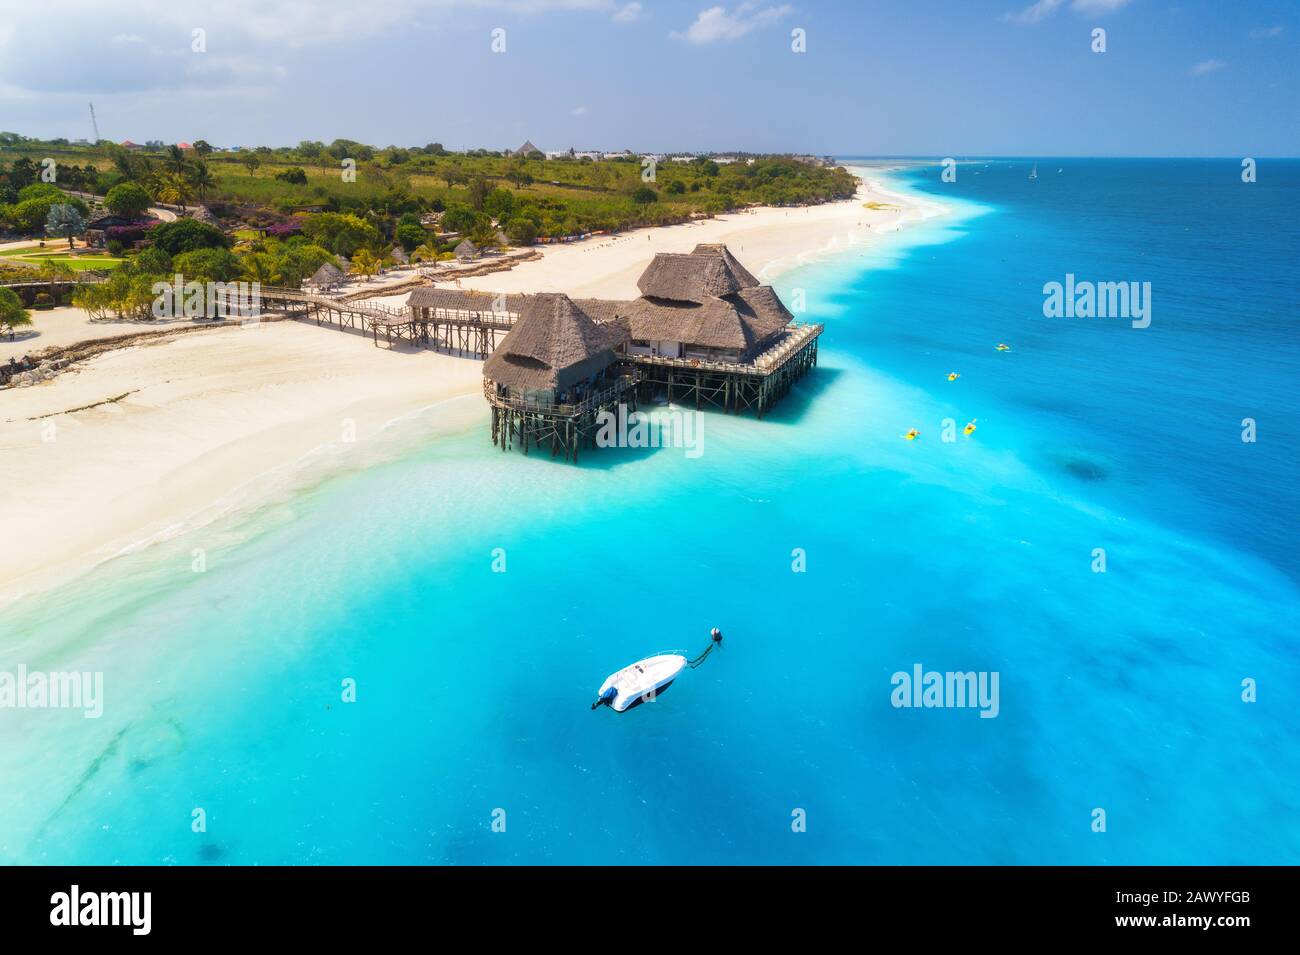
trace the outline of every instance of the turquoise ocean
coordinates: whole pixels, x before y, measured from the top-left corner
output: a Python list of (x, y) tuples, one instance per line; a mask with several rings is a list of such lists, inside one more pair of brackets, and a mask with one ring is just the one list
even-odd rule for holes
[[(774, 282), (788, 301), (803, 289), (810, 319), (826, 322), (818, 368), (766, 420), (707, 414), (701, 457), (670, 448), (589, 452), (579, 467), (492, 448), (481, 398), (395, 423), (382, 452), (365, 461), (315, 462), (252, 505), (0, 610), (0, 669), (103, 670), (105, 714), (0, 710), (0, 861), (11, 863), (363, 864), (950, 863), (1300, 863), (1300, 550), (1297, 546), (1300, 352), (1294, 277), (1300, 228), (1300, 162), (1260, 161), (1258, 182), (1243, 184), (1238, 160), (1050, 160), (992, 159), (963, 163), (950, 184), (933, 162), (872, 169), (898, 190), (938, 199), (949, 213), (779, 275)], [(623, 714), (588, 708), (606, 674), (658, 650), (702, 651), (712, 626), (724, 629), (725, 646), (653, 703)], [(1042, 286), (1071, 274), (1081, 280), (1151, 282), (1151, 327), (1120, 319), (1044, 318)], [(925, 670), (998, 672), (999, 710), (893, 707), (891, 674)]]

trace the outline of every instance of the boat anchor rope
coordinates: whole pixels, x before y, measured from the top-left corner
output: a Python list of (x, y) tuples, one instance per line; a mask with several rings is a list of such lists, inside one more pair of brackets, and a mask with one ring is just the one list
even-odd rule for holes
[(702, 664), (713, 649), (721, 646), (722, 636), (721, 630), (715, 627), (711, 632), (711, 641), (708, 647), (699, 656), (692, 660), (688, 661), (687, 666), (693, 670)]

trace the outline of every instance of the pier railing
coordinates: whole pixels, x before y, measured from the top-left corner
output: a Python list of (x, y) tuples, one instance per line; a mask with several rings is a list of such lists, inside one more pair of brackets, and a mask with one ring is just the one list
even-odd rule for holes
[(777, 343), (760, 354), (751, 362), (724, 361), (705, 359), (679, 358), (650, 355), (628, 355), (635, 363), (679, 368), (698, 371), (702, 370), (754, 376), (765, 376), (781, 366), (788, 358), (799, 351), (824, 331), (824, 324), (801, 324), (795, 323), (787, 327), (787, 334)]
[(265, 301), (292, 302), (309, 305), (315, 305), (341, 312), (346, 312), (362, 316), (373, 325), (398, 324), (408, 323), (410, 318), (406, 310), (374, 302), (353, 302), (337, 299), (329, 296), (297, 289), (269, 286), (260, 286), (260, 297)]
[(496, 384), (488, 379), (484, 378), (484, 394), (489, 402), (500, 407), (506, 407), (519, 411), (567, 417), (588, 413), (613, 402), (638, 384), (635, 374), (623, 374), (610, 385), (585, 396), (580, 402), (564, 403), (545, 402), (499, 393)]

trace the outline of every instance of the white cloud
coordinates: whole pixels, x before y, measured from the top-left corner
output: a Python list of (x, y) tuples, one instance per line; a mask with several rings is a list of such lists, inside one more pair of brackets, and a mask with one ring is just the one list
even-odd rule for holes
[(571, 111), (571, 115), (576, 116), (580, 116), (584, 115), (588, 112), (588, 108), (585, 106), (578, 106)]
[[(5, 5), (0, 22), (0, 84), (45, 93), (93, 93), (101, 96), (204, 85), (204, 92), (237, 91), (247, 86), (271, 89), (285, 77), (283, 68), (268, 66), (294, 50), (348, 45), (360, 40), (420, 29), (434, 31), (439, 22), (460, 10), (495, 11), (523, 16), (568, 11), (616, 16), (635, 4), (617, 0), (389, 0), (363, 9), (353, 0), (281, 0), (271, 5), (262, 0), (139, 0), (111, 9), (100, 0), (60, 0), (57, 20), (38, 5)], [(191, 50), (191, 31), (198, 27), (206, 32), (207, 52), (200, 55)], [(63, 50), (60, 69), (50, 70), (45, 50)], [(105, 57), (103, 37), (118, 52)]]
[(1229, 64), (1225, 61), (1217, 58), (1212, 58), (1193, 65), (1191, 71), (1192, 75), (1199, 76), (1219, 71), (1225, 68)]
[[(1064, 0), (1039, 0), (1019, 11), (1004, 14), (1004, 20), (1020, 24), (1032, 24), (1040, 22), (1050, 16), (1064, 4)], [(1132, 0), (1071, 0), (1070, 9), (1077, 13), (1087, 15), (1101, 15), (1114, 12), (1127, 5)]]
[(696, 19), (684, 33), (673, 32), (672, 36), (697, 45), (733, 41), (762, 26), (775, 22), (792, 12), (792, 7), (786, 3), (779, 6), (759, 7), (755, 2), (743, 2), (732, 11), (720, 6), (710, 7), (700, 12)]
[[(362, 7), (352, 0), (228, 0), (216, 5), (208, 0), (136, 0), (108, 11), (101, 0), (60, 0), (58, 24), (62, 31), (71, 23), (87, 29), (113, 23), (110, 35), (147, 37), (162, 31), (176, 34), (178, 42), (188, 47), (191, 28), (205, 28), (212, 45), (225, 38), (227, 46), (251, 40), (297, 47), (333, 42), (343, 43), (427, 25), (441, 15), (467, 10), (497, 11), (525, 15), (570, 11), (620, 15), (631, 6), (640, 11), (640, 3), (624, 3), (621, 8), (616, 0), (390, 0)], [(7, 5), (0, 26), (0, 48), (30, 27), (51, 21), (46, 9), (37, 5)]]
[(1254, 29), (1249, 32), (1250, 39), (1266, 39), (1275, 38), (1281, 35), (1284, 31), (1284, 27), (1280, 25), (1275, 25), (1270, 27)]
[(634, 22), (642, 18), (644, 14), (644, 8), (640, 2), (629, 2), (617, 10), (612, 17), (614, 21), (620, 23), (629, 23)]
[(1063, 0), (1036, 0), (1038, 1), (1016, 13), (1009, 12), (1004, 15), (1004, 19), (1011, 22), (1022, 24), (1030, 24), (1039, 22), (1052, 14), (1062, 4)]
[(1083, 14), (1101, 14), (1113, 12), (1127, 5), (1131, 0), (1072, 0), (1071, 9)]

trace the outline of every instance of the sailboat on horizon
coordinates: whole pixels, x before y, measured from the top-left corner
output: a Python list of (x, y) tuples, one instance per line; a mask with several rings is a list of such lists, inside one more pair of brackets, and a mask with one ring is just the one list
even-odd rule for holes
[(1037, 167), (1036, 163), (1034, 163), (1030, 173), (1027, 179), (1033, 180), (1038, 178)]

